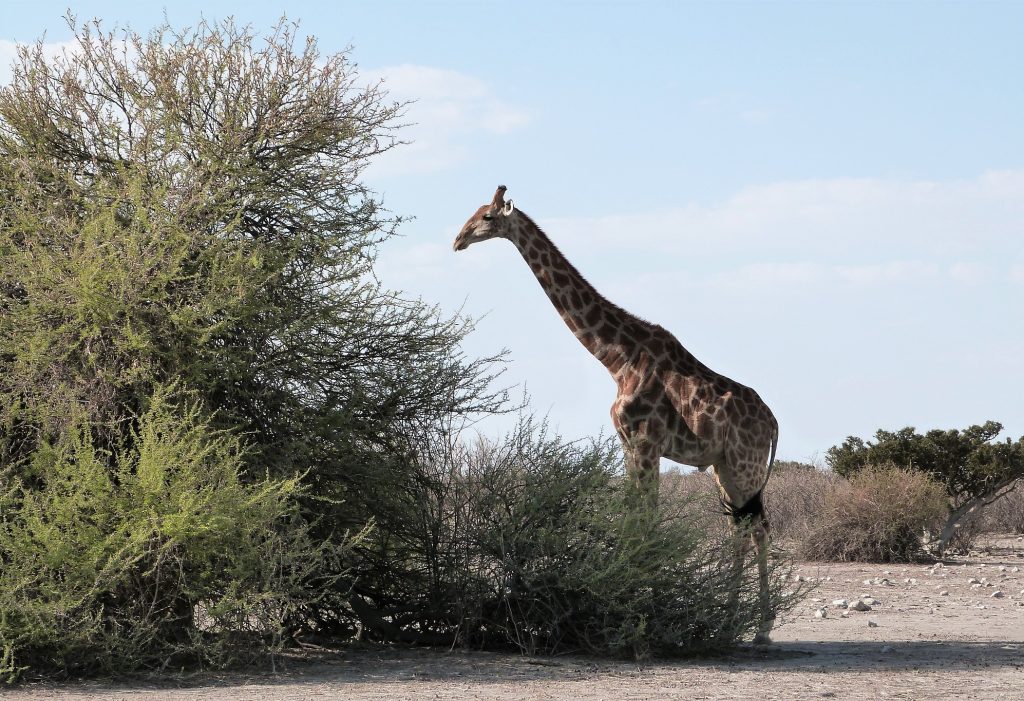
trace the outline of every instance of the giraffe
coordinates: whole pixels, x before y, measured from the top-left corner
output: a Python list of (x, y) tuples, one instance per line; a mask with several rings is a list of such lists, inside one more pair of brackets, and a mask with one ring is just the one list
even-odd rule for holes
[[(656, 508), (661, 457), (711, 472), (718, 486), (722, 502), (738, 528), (749, 528), (752, 544), (757, 550), (760, 590), (761, 620), (755, 643), (769, 643), (774, 616), (769, 606), (767, 567), (768, 527), (761, 496), (774, 463), (779, 428), (772, 412), (754, 390), (712, 370), (697, 359), (668, 331), (633, 315), (606, 299), (586, 280), (533, 221), (503, 197), (507, 187), (499, 185), (491, 202), (480, 207), (467, 221), (453, 243), (455, 252), (490, 238), (506, 238), (516, 246), (566, 325), (580, 343), (606, 367), (617, 385), (617, 394), (611, 409), (611, 420), (625, 452), (627, 477), (643, 508)], [(744, 554), (738, 550), (734, 564), (738, 574)]]

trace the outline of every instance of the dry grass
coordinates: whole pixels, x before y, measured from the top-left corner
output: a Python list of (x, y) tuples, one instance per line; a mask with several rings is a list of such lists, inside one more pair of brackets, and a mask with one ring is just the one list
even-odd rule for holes
[[(764, 502), (774, 541), (802, 559), (834, 561), (910, 561), (922, 555), (922, 536), (925, 531), (940, 528), (948, 512), (948, 498), (942, 486), (921, 473), (889, 466), (869, 468), (848, 479), (807, 464), (781, 461), (777, 463), (765, 491)], [(714, 479), (710, 474), (669, 472), (662, 476), (662, 499), (667, 502), (684, 501), (690, 518), (703, 529), (721, 534), (731, 528), (731, 522), (723, 513)], [(989, 507), (984, 513), (962, 525), (952, 548), (967, 549), (979, 534), (985, 532), (1024, 532), (1024, 487), (1018, 487), (1014, 492)]]

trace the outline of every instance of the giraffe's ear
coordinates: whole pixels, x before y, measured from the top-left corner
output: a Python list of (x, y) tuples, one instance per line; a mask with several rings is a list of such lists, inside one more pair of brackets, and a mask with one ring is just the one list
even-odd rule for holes
[(502, 211), (503, 215), (508, 216), (513, 212), (514, 208), (514, 204), (512, 200), (508, 200), (504, 205)]

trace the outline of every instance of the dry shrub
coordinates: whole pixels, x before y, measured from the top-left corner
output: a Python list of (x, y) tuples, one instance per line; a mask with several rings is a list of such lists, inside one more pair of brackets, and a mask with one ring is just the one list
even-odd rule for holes
[(989, 532), (1004, 533), (1024, 534), (1024, 481), (1019, 481), (1012, 491), (992, 504), (986, 507), (983, 521), (985, 530)]
[(832, 472), (819, 469), (811, 465), (794, 462), (781, 462), (776, 464), (765, 488), (764, 500), (766, 512), (773, 537), (777, 540), (789, 543), (802, 543), (817, 528), (827, 501), (842, 480)]
[(921, 554), (921, 536), (924, 530), (935, 530), (942, 527), (948, 512), (948, 501), (945, 490), (941, 484), (919, 472), (901, 468), (890, 464), (863, 468), (846, 481), (837, 482), (834, 489), (827, 493), (822, 511), (816, 516), (818, 523), (798, 545), (798, 556), (811, 560), (842, 561), (902, 562), (911, 561)]
[[(776, 463), (764, 491), (765, 511), (774, 541), (789, 544), (801, 542), (817, 526), (827, 498), (843, 480), (833, 473), (804, 463), (781, 461)], [(661, 476), (661, 498), (664, 503), (682, 503), (693, 524), (705, 531), (721, 535), (731, 529), (731, 520), (725, 516), (715, 481), (711, 473), (668, 471)]]

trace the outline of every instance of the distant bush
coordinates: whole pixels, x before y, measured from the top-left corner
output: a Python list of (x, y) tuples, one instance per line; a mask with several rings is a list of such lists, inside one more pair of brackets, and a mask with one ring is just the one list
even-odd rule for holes
[(891, 465), (866, 466), (846, 480), (838, 482), (825, 498), (823, 507), (817, 517), (817, 526), (800, 542), (798, 556), (811, 560), (842, 561), (902, 562), (913, 560), (921, 555), (923, 530), (941, 528), (948, 512), (946, 494), (942, 485), (925, 474)]
[[(760, 618), (756, 569), (750, 559), (738, 580), (731, 576), (732, 547), (729, 536), (707, 533), (687, 517), (685, 500), (667, 500), (656, 517), (631, 516), (626, 508), (617, 450), (612, 443), (569, 444), (525, 422), (504, 441), (461, 448), (442, 434), (416, 444), (434, 446), (417, 457), (417, 477), (405, 486), (410, 497), (396, 523), (382, 523), (356, 550), (359, 557), (354, 615), (360, 619), (364, 634), (380, 639), (480, 647), (509, 647), (529, 653), (581, 652), (630, 657), (682, 655), (730, 647), (755, 631)], [(782, 561), (771, 558), (770, 605), (777, 613), (790, 608), (800, 597), (783, 597)]]
[(973, 425), (961, 430), (931, 430), (920, 435), (910, 426), (897, 431), (878, 430), (873, 443), (850, 435), (841, 445), (828, 449), (827, 460), (831, 468), (840, 475), (850, 476), (867, 465), (888, 462), (923, 473), (943, 484), (950, 499), (947, 517), (933, 545), (939, 554), (943, 553), (954, 537), (963, 545), (965, 536), (972, 530), (963, 522), (976, 519), (978, 514), (1007, 495), (1024, 477), (1024, 438), (994, 442), (1003, 427), (997, 422), (989, 421), (982, 425)]
[(28, 470), (0, 475), (0, 681), (10, 681), (20, 675), (56, 677), (87, 673), (122, 673), (188, 663), (219, 666), (276, 650), (283, 643), (286, 620), (297, 608), (317, 596), (309, 572), (315, 563), (339, 554), (313, 544), (298, 516), (296, 480), (240, 481), (241, 447), (233, 436), (211, 430), (194, 408), (176, 409), (161, 390), (139, 422), (131, 447), (112, 453), (96, 450), (83, 419), (72, 419), (71, 429), (53, 442), (43, 442), (33, 454)]

